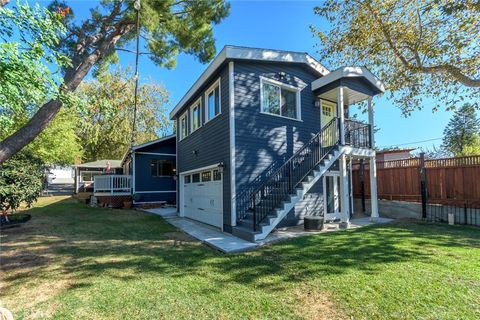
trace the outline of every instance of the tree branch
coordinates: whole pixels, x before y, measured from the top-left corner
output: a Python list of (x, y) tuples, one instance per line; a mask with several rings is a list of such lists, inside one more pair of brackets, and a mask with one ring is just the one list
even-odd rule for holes
[[(26, 124), (9, 137), (0, 142), (0, 164), (5, 161), (32, 141), (38, 134), (42, 132), (55, 117), (63, 104), (57, 99), (52, 99), (41, 107)], [(123, 35), (133, 30), (134, 26), (133, 24), (120, 23), (116, 26), (115, 31), (106, 36), (98, 48), (91, 53), (82, 58), (78, 57), (77, 63), (66, 71), (64, 78), (64, 82), (61, 88), (62, 91), (74, 91), (91, 69), (107, 52), (113, 48)]]
[[(122, 51), (130, 53), (136, 53), (136, 51), (127, 49), (121, 48), (116, 47), (115, 50), (120, 51)], [(139, 52), (139, 55), (152, 55), (155, 53), (147, 52)]]
[[(377, 11), (373, 9), (367, 1), (366, 6), (372, 15), (375, 19), (381, 30), (384, 36), (387, 43), (392, 50), (394, 54), (401, 62), (407, 69), (413, 72), (421, 72), (431, 74), (445, 73), (450, 75), (452, 77), (457, 81), (465, 86), (470, 87), (480, 87), (480, 79), (474, 79), (464, 74), (462, 70), (455, 66), (448, 64), (444, 64), (433, 66), (423, 66), (422, 64), (416, 65), (411, 64), (407, 59), (400, 51), (394, 42), (390, 33), (382, 20), (379, 16)], [(415, 57), (416, 63), (420, 62), (419, 57)]]

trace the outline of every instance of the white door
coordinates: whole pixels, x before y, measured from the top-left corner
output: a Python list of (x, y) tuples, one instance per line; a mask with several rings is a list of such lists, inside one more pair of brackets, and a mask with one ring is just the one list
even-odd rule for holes
[(324, 205), (325, 215), (324, 219), (329, 221), (338, 220), (341, 218), (340, 184), (340, 174), (331, 172), (324, 175), (323, 183), (324, 197)]
[(182, 175), (183, 183), (183, 195), (182, 212), (184, 216), (211, 225), (222, 228), (223, 226), (223, 214), (222, 191), (222, 175), (218, 169), (209, 169), (196, 172), (190, 174)]

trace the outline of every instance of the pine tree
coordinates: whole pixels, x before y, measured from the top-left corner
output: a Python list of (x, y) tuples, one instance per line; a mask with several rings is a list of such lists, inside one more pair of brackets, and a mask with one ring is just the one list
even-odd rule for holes
[(480, 151), (480, 120), (477, 116), (475, 107), (468, 103), (460, 107), (454, 114), (444, 130), (444, 134), (442, 148), (455, 156), (463, 156), (475, 154)]

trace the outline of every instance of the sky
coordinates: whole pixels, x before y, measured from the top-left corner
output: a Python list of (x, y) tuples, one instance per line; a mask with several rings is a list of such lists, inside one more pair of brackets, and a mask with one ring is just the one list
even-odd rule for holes
[[(328, 23), (314, 14), (313, 9), (318, 2), (309, 1), (230, 1), (231, 5), (230, 15), (218, 25), (214, 26), (214, 35), (218, 52), (226, 45), (233, 45), (307, 52), (313, 57), (318, 58), (315, 47), (318, 42), (309, 29), (312, 24), (323, 29), (328, 29)], [(409, 118), (404, 118), (398, 108), (385, 96), (374, 98), (375, 108), (375, 125), (379, 130), (376, 134), (376, 145), (381, 148), (395, 146), (425, 148), (432, 149), (433, 145), (440, 146), (443, 130), (451, 116), (451, 112), (440, 111), (432, 113), (432, 103), (425, 99), (423, 111), (415, 111)], [(145, 56), (141, 56), (139, 66), (140, 82), (153, 81), (164, 85), (170, 94), (171, 110), (187, 91), (209, 64), (201, 64), (194, 57), (182, 54), (178, 57), (176, 69), (168, 70), (157, 66)], [(95, 6), (96, 1), (69, 1), (78, 19), (89, 15), (88, 8)], [(134, 54), (121, 52), (120, 57), (120, 63), (125, 67), (134, 63)], [(329, 66), (333, 69), (340, 66)]]

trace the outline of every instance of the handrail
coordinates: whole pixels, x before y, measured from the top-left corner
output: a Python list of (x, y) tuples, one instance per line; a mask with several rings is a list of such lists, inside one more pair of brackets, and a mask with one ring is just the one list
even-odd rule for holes
[(253, 209), (253, 227), (255, 232), (260, 224), (272, 210), (276, 208), (303, 180), (329, 153), (333, 148), (339, 144), (339, 118), (333, 118), (330, 122), (325, 125), (308, 143), (303, 146), (280, 167), (272, 173), (266, 181), (252, 192), (250, 199)]
[(363, 122), (349, 119), (345, 119), (344, 126), (345, 124), (345, 143), (354, 147), (363, 148), (371, 148), (371, 125)]
[(94, 192), (108, 192), (112, 194), (122, 191), (125, 192), (130, 191), (131, 185), (131, 175), (99, 175), (94, 177)]

